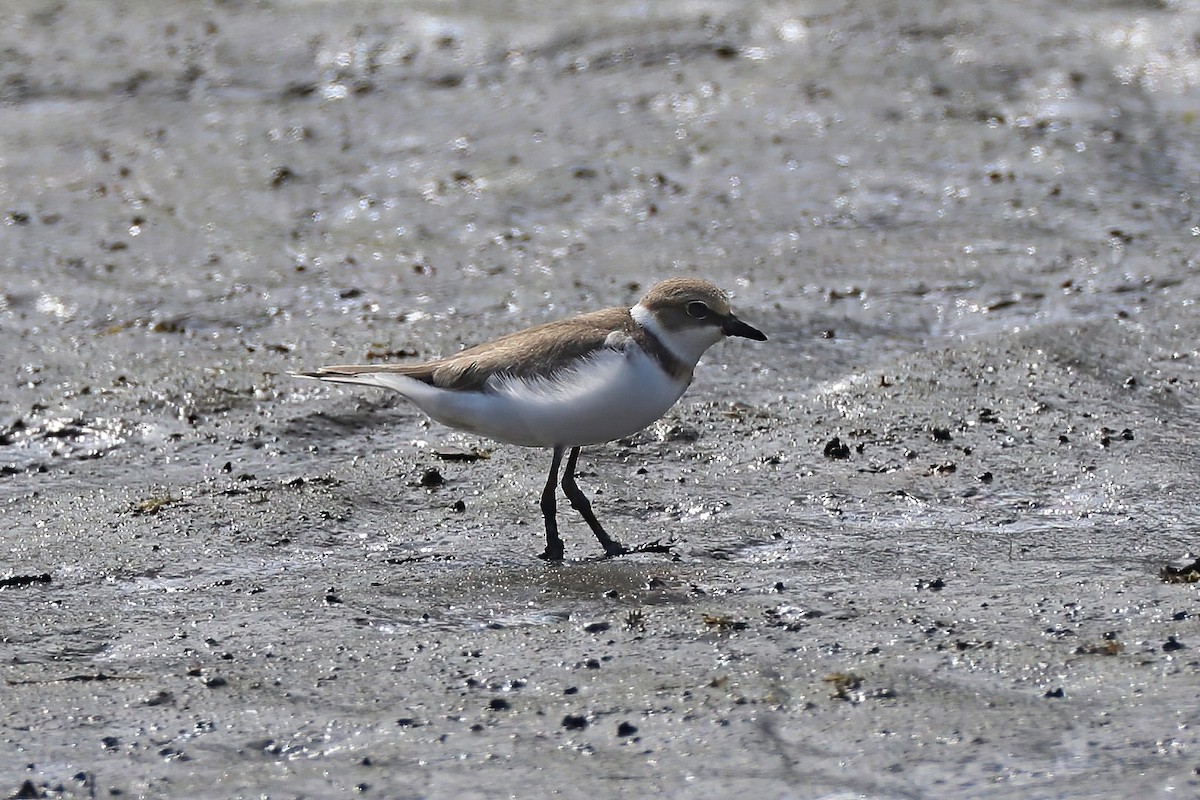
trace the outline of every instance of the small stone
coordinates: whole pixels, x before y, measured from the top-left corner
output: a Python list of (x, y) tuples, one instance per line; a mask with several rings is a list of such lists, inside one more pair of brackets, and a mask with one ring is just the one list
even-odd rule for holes
[(826, 458), (842, 460), (850, 458), (850, 450), (848, 446), (841, 442), (840, 437), (834, 437), (826, 443), (823, 450), (823, 454)]
[(588, 721), (583, 715), (573, 715), (567, 714), (562, 721), (562, 727), (568, 730), (581, 730), (587, 727)]
[(15, 800), (34, 800), (38, 798), (48, 797), (41, 791), (28, 779), (23, 782), (18, 791), (11, 797)]

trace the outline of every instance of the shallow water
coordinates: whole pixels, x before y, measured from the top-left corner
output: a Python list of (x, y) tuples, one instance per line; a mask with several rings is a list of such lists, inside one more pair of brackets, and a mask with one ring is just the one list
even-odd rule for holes
[[(571, 5), (550, 15), (541, 4), (55, 4), (21, 0), (0, 11), (0, 342), (9, 387), (0, 396), (0, 490), (11, 545), (0, 576), (0, 650), (7, 686), (0, 776), (20, 796), (623, 796), (836, 798), (1183, 796), (1200, 788), (1191, 698), (1198, 684), (1196, 586), (1161, 582), (1160, 567), (1194, 559), (1200, 495), (1195, 478), (1197, 239), (1197, 15), (1190, 5), (847, 3)], [(677, 540), (676, 554), (604, 561), (584, 525), (562, 513), (569, 562), (544, 564), (537, 502), (549, 454), (490, 444), (431, 425), (397, 398), (291, 380), (287, 372), (350, 361), (433, 357), (537, 321), (635, 300), (656, 278), (698, 273), (730, 289), (736, 310), (771, 338), (714, 347), (680, 405), (647, 433), (584, 453), (580, 480), (606, 524), (626, 543)], [(439, 457), (445, 447), (489, 451), (475, 461)], [(824, 455), (837, 436), (849, 458)]]

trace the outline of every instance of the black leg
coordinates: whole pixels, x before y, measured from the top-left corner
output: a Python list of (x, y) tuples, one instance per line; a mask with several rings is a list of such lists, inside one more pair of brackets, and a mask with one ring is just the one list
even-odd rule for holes
[(620, 555), (628, 552), (624, 546), (610, 537), (594, 515), (590, 502), (580, 489), (575, 481), (575, 470), (581, 447), (573, 447), (570, 452), (562, 481), (562, 487), (573, 508), (580, 513), (598, 539), (608, 556)]
[(556, 517), (556, 495), (559, 471), (564, 451), (564, 446), (556, 446), (553, 451), (552, 463), (548, 479), (541, 497), (540, 505), (545, 521), (547, 545), (545, 551), (540, 557), (546, 560), (559, 561), (563, 559), (564, 551), (564, 546), (558, 532)]

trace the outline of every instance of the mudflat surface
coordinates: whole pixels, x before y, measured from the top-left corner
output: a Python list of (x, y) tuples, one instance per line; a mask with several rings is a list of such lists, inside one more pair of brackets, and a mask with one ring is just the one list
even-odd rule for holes
[[(1200, 526), (1197, 472), (1200, 192), (1200, 15), (1186, 3), (572, 3), (556, 11), (528, 2), (12, 2), (0, 11), (0, 498), (5, 526), (0, 588), (0, 794), (22, 797), (367, 797), (1166, 798), (1200, 794), (1200, 584), (1162, 581), (1161, 569), (1195, 560)], [(567, 562), (543, 564), (537, 501), (549, 454), (492, 444), (431, 425), (396, 397), (291, 380), (287, 371), (351, 361), (431, 358), (535, 322), (635, 300), (654, 279), (699, 274), (730, 289), (737, 311), (772, 338), (714, 347), (679, 406), (644, 434), (585, 452), (580, 481), (614, 534), (627, 543), (674, 539), (675, 553), (604, 560), (585, 526), (563, 509)]]

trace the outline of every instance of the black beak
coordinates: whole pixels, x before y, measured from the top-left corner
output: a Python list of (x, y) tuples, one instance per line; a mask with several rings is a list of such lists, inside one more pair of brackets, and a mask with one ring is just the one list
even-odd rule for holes
[(758, 341), (766, 341), (768, 337), (759, 330), (734, 316), (733, 314), (729, 314), (725, 319), (722, 325), (722, 331), (727, 336), (736, 336), (750, 339)]

